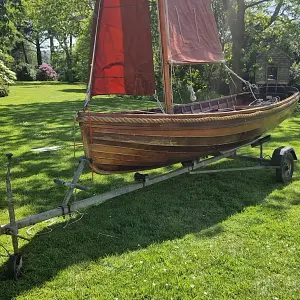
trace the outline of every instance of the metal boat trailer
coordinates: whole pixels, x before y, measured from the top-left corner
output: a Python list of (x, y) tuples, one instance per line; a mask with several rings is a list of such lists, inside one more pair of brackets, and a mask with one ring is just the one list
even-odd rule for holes
[[(84, 157), (80, 159), (78, 168), (74, 175), (72, 182), (68, 183), (62, 181), (58, 179), (53, 180), (57, 184), (61, 184), (69, 186), (61, 206), (48, 211), (19, 220), (16, 220), (10, 177), (12, 154), (6, 154), (9, 162), (6, 180), (8, 199), (8, 207), (10, 223), (0, 226), (0, 235), (11, 235), (14, 254), (8, 253), (8, 276), (13, 279), (17, 280), (19, 278), (22, 266), (22, 256), (18, 244), (18, 238), (29, 240), (18, 234), (19, 229), (26, 227), (60, 216), (65, 216), (84, 208), (94, 205), (101, 204), (111, 199), (169, 179), (185, 173), (194, 174), (205, 174), (235, 171), (244, 171), (264, 169), (275, 169), (277, 181), (287, 184), (291, 182), (294, 169), (294, 160), (297, 160), (296, 153), (292, 147), (280, 147), (274, 150), (273, 154), (271, 159), (265, 159), (263, 155), (263, 144), (271, 139), (271, 135), (262, 138), (258, 138), (250, 143), (226, 152), (220, 153), (220, 155), (198, 161), (188, 162), (183, 163), (183, 167), (162, 175), (151, 177), (147, 175), (138, 173), (134, 174), (135, 183), (129, 184), (123, 187), (86, 199), (69, 203), (75, 189), (87, 191), (88, 188), (77, 183), (86, 165), (93, 163)], [(224, 158), (241, 159), (257, 162), (257, 166), (235, 168), (208, 170), (198, 170), (212, 163), (219, 161)], [(240, 155), (237, 155), (237, 150), (249, 144), (253, 147), (260, 146), (260, 155), (258, 158)]]

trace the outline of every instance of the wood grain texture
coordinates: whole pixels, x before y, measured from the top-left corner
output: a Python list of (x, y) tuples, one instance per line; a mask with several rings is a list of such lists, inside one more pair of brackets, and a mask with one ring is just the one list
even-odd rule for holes
[[(248, 106), (254, 100), (247, 94), (237, 95), (233, 98), (228, 97), (176, 107), (174, 108), (175, 114), (164, 115), (153, 110), (106, 114), (83, 112), (78, 112), (78, 121), (80, 125), (85, 155), (93, 159), (95, 171), (99, 173), (117, 173), (146, 170), (192, 160), (209, 155), (215, 155), (246, 144), (274, 128), (291, 115), (295, 108), (299, 99), (299, 93), (294, 93), (286, 99), (273, 104), (258, 107)], [(183, 111), (193, 111), (193, 113), (180, 113)], [(232, 109), (232, 111), (224, 111), (224, 109)], [(210, 112), (203, 112), (209, 108)], [(235, 106), (242, 107), (236, 110)]]

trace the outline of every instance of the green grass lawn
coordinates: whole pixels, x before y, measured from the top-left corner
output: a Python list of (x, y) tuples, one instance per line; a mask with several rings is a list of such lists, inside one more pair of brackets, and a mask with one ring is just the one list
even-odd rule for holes
[[(7, 259), (0, 256), (0, 299), (189, 299), (300, 299), (300, 196), (299, 169), (297, 163), (293, 183), (286, 187), (275, 182), (275, 172), (270, 170), (202, 175), (184, 175), (139, 191), (120, 197), (84, 211), (82, 216), (74, 216), (69, 224), (61, 217), (36, 225), (28, 230), (23, 228), (19, 234), (32, 238), (30, 242), (20, 242), (24, 256), (24, 267), (22, 278), (17, 282), (6, 280), (5, 273)], [(53, 178), (71, 180), (78, 157), (82, 155), (79, 131), (76, 127), (76, 147), (74, 160), (73, 119), (76, 111), (82, 109), (85, 93), (84, 86), (53, 83), (26, 83), (11, 88), (10, 97), (0, 98), (0, 225), (8, 222), (5, 181), (6, 161), (5, 153), (14, 152), (12, 179), (18, 219), (58, 206), (64, 197), (65, 187), (54, 185)], [(300, 157), (300, 110), (272, 132), (273, 140), (266, 145), (266, 155), (271, 155), (275, 147), (283, 145), (292, 145)], [(113, 176), (95, 176), (92, 183), (91, 173), (87, 170), (82, 177), (82, 183), (91, 187), (91, 192), (79, 192), (76, 199), (82, 199), (132, 182), (132, 174)], [(103, 111), (153, 107), (155, 102), (105, 97), (93, 102)], [(33, 153), (31, 148), (61, 145), (61, 150), (50, 153)], [(246, 163), (223, 160), (214, 167), (240, 166)], [(10, 238), (1, 236), (0, 243), (11, 251)], [(242, 152), (257, 154), (257, 150), (249, 148)], [(164, 172), (167, 168), (149, 172), (153, 174)], [(1, 255), (6, 252), (0, 247)]]

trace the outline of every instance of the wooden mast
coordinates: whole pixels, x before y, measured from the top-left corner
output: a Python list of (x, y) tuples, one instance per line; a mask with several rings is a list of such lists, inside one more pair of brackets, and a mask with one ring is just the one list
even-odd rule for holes
[(87, 108), (91, 99), (92, 80), (93, 74), (94, 69), (95, 55), (97, 40), (98, 31), (100, 15), (101, 1), (102, 0), (99, 0), (98, 4), (97, 13), (96, 17), (97, 17), (94, 39), (93, 47), (91, 64), (90, 66), (88, 86), (86, 94), (86, 100), (83, 111), (84, 110), (85, 112)]
[(173, 100), (171, 84), (170, 71), (170, 66), (168, 60), (168, 49), (167, 32), (166, 15), (166, 11), (165, 0), (158, 0), (158, 13), (159, 19), (161, 44), (162, 52), (163, 73), (164, 81), (165, 100), (166, 108), (166, 113), (170, 114), (174, 114), (173, 107)]

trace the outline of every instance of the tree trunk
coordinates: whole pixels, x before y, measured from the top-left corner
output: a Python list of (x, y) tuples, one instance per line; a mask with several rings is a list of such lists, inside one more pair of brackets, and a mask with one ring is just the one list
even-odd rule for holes
[(70, 82), (74, 82), (73, 69), (72, 54), (72, 50), (73, 42), (71, 34), (70, 36), (69, 51), (67, 51), (67, 59), (68, 75), (68, 81)]
[(50, 38), (49, 36), (50, 42), (50, 60), (52, 66), (53, 64), (53, 59), (55, 51), (54, 43), (54, 39), (52, 34), (50, 32)]
[(72, 66), (73, 68), (72, 59), (72, 36), (70, 36), (69, 45), (69, 47), (68, 48), (67, 39), (64, 40), (64, 47), (66, 55), (67, 70), (68, 76), (68, 82), (70, 82), (70, 83), (74, 81), (73, 73)]
[(73, 41), (71, 34), (70, 36), (70, 47), (69, 47), (70, 49), (70, 53), (72, 53)]
[[(234, 72), (238, 75), (243, 78), (243, 68), (242, 55), (242, 51), (244, 47), (245, 35), (245, 16), (246, 6), (244, 0), (236, 0), (237, 5), (234, 5), (234, 1), (230, 0), (223, 0), (224, 6), (226, 8), (227, 12), (230, 29), (232, 37), (232, 68)], [(233, 82), (230, 87), (232, 93), (239, 93), (242, 89), (242, 82), (237, 78), (233, 75)]]
[(29, 64), (29, 63), (26, 51), (24, 43), (24, 41), (22, 41), (21, 44), (22, 49), (24, 57), (25, 63), (28, 64)]
[(36, 48), (37, 60), (38, 66), (42, 65), (42, 59), (41, 46), (40, 44), (39, 35), (37, 35), (36, 40)]
[[(244, 79), (244, 73), (243, 71), (244, 67), (242, 58), (243, 56), (243, 49), (245, 49), (247, 41), (246, 35), (245, 24), (245, 15), (246, 9), (257, 6), (259, 4), (264, 2), (268, 2), (270, 0), (259, 0), (246, 5), (245, 0), (223, 0), (223, 5), (227, 11), (227, 15), (230, 29), (232, 37), (232, 68), (235, 73)], [(264, 30), (273, 24), (277, 18), (283, 5), (284, 0), (279, 0), (276, 6), (269, 22), (263, 29)], [(242, 81), (234, 77), (234, 82), (231, 86), (231, 90), (235, 92), (240, 92), (242, 89)]]
[(66, 51), (66, 58), (67, 66), (68, 78), (68, 82), (70, 82), (70, 83), (74, 81), (73, 75), (72, 64), (72, 58), (69, 51)]

